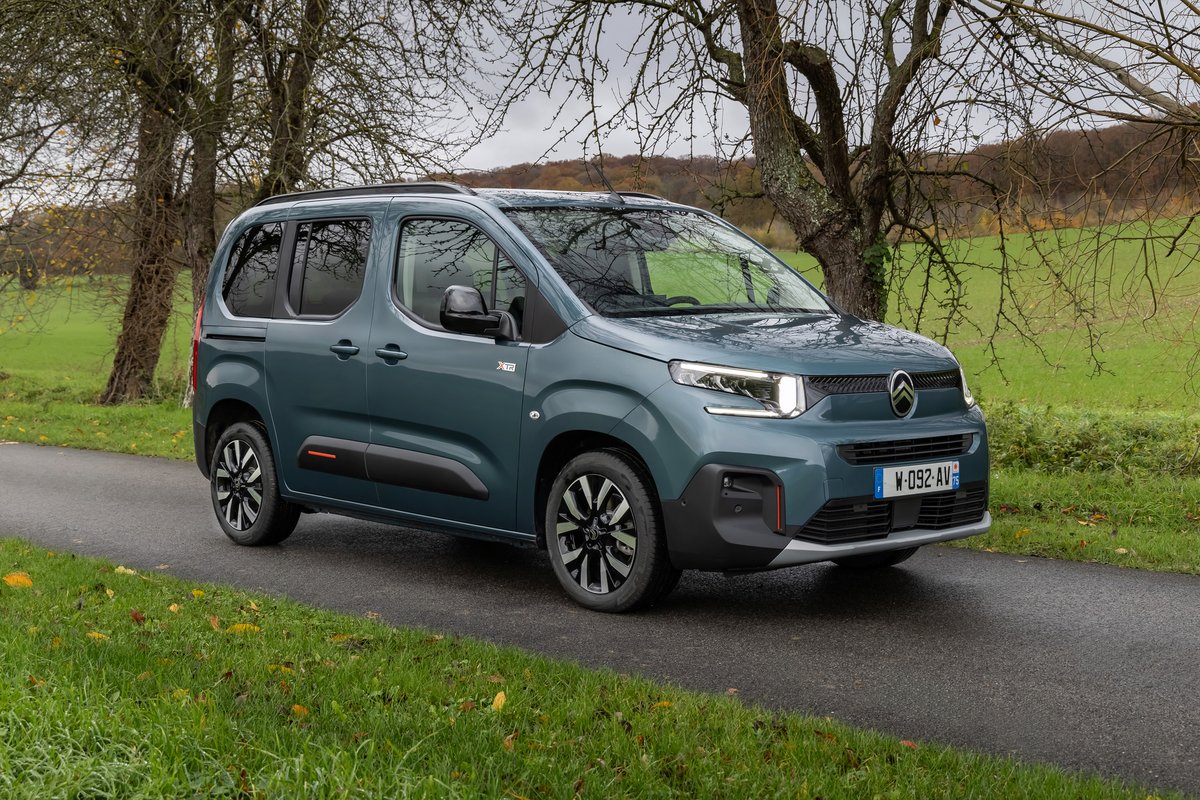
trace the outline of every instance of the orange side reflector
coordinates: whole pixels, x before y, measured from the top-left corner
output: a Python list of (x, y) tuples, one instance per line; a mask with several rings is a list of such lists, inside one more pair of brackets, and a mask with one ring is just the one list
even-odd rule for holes
[(306, 454), (318, 457), (336, 460), (337, 456), (332, 454), (313, 450), (309, 450)]

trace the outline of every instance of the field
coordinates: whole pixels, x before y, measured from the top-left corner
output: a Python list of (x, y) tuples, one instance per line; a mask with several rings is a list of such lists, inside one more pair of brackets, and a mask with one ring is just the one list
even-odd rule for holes
[[(991, 503), (995, 524), (993, 532), (967, 541), (966, 546), (1173, 571), (1200, 572), (1200, 416), (1196, 412), (1195, 360), (1200, 347), (1197, 319), (1200, 273), (1193, 261), (1199, 235), (1189, 233), (1172, 246), (1180, 228), (1170, 222), (1161, 230), (1111, 228), (1008, 239), (1007, 250), (1013, 261), (1004, 273), (995, 236), (952, 243), (977, 264), (961, 271), (967, 302), (961, 323), (950, 326), (945, 339), (965, 365), (974, 392), (989, 415), (994, 469)], [(123, 301), (120, 278), (52, 283), (33, 295), (10, 290), (0, 294), (0, 439), (192, 459), (189, 410), (181, 408), (190, 338), (191, 303), (181, 290), (159, 368), (159, 399), (114, 409), (92, 405), (106, 378)], [(894, 294), (892, 319), (936, 336), (947, 328), (938, 311), (926, 312), (918, 323), (911, 310), (919, 305), (923, 287), (911, 270), (903, 290)], [(1103, 283), (1118, 289), (1116, 298), (1094, 293), (1083, 313), (1055, 285), (1071, 285), (1081, 297), (1090, 282), (1080, 267), (1089, 248), (1100, 246), (1104, 256)], [(1002, 285), (1012, 285), (1033, 328), (993, 331)], [(1049, 280), (1034, 256), (1052, 252), (1057, 278)], [(782, 254), (810, 277), (819, 278), (810, 259)], [(894, 274), (911, 269), (912, 250), (901, 248)], [(1100, 350), (1089, 350), (1085, 320), (1099, 335)]]
[[(923, 315), (918, 313), (925, 287), (923, 266), (914, 263), (915, 249), (901, 247), (892, 268), (893, 282), (904, 289), (892, 292), (888, 321), (946, 342), (963, 364), (975, 393), (984, 402), (1011, 402), (1039, 406), (1126, 410), (1159, 410), (1193, 415), (1200, 397), (1200, 261), (1200, 232), (1182, 234), (1182, 223), (1165, 221), (1150, 228), (1143, 224), (1011, 236), (1003, 246), (997, 236), (949, 242), (957, 258), (970, 264), (957, 273), (962, 285), (962, 318), (949, 323), (939, 301), (956, 295), (941, 272), (931, 281)], [(782, 257), (819, 285), (820, 271), (809, 256), (784, 252)], [(997, 328), (997, 316), (1002, 304), (1009, 321)], [(1098, 344), (1089, 343), (1088, 325)]]

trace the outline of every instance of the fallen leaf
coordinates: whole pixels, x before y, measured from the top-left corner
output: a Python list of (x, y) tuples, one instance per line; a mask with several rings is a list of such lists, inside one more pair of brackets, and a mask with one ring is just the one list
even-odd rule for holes
[(167, 609), (172, 613), (178, 613), (180, 609), (179, 605), (173, 602)]
[(115, 591), (110, 588), (106, 588), (105, 591), (106, 594), (109, 599), (113, 599), (115, 595)]
[(137, 572), (135, 570), (128, 568), (124, 566), (117, 566), (114, 570), (114, 574), (129, 575), (137, 575)]
[(1061, 513), (1066, 514), (1070, 514), (1075, 512), (1077, 508), (1077, 505), (1071, 505), (1061, 509)]
[(349, 634), (335, 634), (330, 637), (330, 641), (334, 643), (338, 643), (346, 641), (353, 637)]
[(258, 612), (261, 610), (260, 609), (254, 601), (249, 602), (249, 608), (253, 611)]
[(1128, 549), (1123, 547), (1118, 547), (1120, 548), (1116, 548), (1114, 552), (1117, 554), (1124, 555), (1129, 553)]
[(294, 669), (290, 666), (286, 664), (268, 664), (267, 667), (269, 673), (273, 673), (277, 671), (283, 674), (290, 674), (294, 672)]
[(732, 687), (726, 689), (725, 695), (729, 696), (733, 696), (738, 694), (739, 689)]
[(813, 731), (817, 736), (827, 741), (832, 742), (837, 742), (837, 738), (834, 734), (817, 729)]
[(468, 712), (473, 710), (477, 707), (476, 702), (469, 700), (462, 702), (459, 706), (459, 710), (462, 712)]
[(914, 750), (918, 748), (917, 744), (915, 742), (908, 740), (901, 740), (900, 743), (901, 745)]
[(308, 708), (299, 704), (295, 704), (290, 708), (294, 716), (301, 719), (307, 717), (310, 713)]
[(1020, 513), (1020, 507), (1006, 503), (1000, 503), (997, 510), (1001, 513), (1012, 514)]
[(159, 570), (165, 570), (170, 568), (169, 564), (162, 563), (162, 564), (157, 565), (155, 568)]
[(655, 709), (660, 708), (667, 708), (673, 705), (671, 701), (664, 700), (655, 703), (650, 707)]
[(89, 631), (86, 635), (90, 638), (99, 641), (106, 640), (109, 638), (106, 634), (96, 631)]
[(514, 731), (506, 736), (503, 741), (503, 746), (505, 750), (512, 751), (515, 741), (519, 736), (519, 731)]
[(211, 615), (209, 619), (210, 626), (215, 630), (220, 630), (220, 624), (219, 617), (215, 615)]
[(27, 681), (29, 686), (33, 688), (37, 688), (45, 684), (44, 680), (40, 679), (33, 675), (29, 675)]
[(142, 625), (145, 621), (145, 617), (140, 611), (136, 609), (132, 609), (130, 612), (130, 617), (133, 622), (138, 625)]
[(237, 634), (253, 634), (261, 631), (260, 627), (251, 623), (236, 623), (226, 628), (227, 632)]
[(488, 676), (487, 680), (491, 683), (496, 684), (500, 684), (504, 682), (504, 679), (501, 675), (495, 674)]
[(364, 616), (369, 619), (379, 619), (381, 615), (377, 612), (373, 611), (366, 611)]
[(492, 702), (491, 706), (493, 710), (498, 712), (501, 711), (506, 703), (506, 693), (503, 691), (499, 691), (495, 696)]
[(4, 583), (10, 587), (17, 588), (27, 588), (32, 587), (32, 580), (28, 573), (22, 572), (15, 572), (5, 575), (3, 578)]
[(144, 671), (136, 676), (136, 680), (141, 681), (147, 680), (152, 677), (152, 673), (149, 671)]
[(195, 599), (200, 599), (204, 597), (206, 593), (202, 590), (197, 588), (190, 591), (192, 595)]

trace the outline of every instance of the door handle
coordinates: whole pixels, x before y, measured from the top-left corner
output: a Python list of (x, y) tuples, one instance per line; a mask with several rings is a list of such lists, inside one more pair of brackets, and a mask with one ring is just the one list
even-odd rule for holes
[(393, 344), (389, 344), (381, 348), (375, 350), (375, 355), (382, 359), (389, 365), (393, 365), (399, 361), (407, 358), (407, 353), (399, 349), (397, 345)]
[(354, 345), (348, 340), (343, 339), (330, 347), (331, 351), (338, 355), (339, 359), (344, 360), (358, 353), (360, 348)]

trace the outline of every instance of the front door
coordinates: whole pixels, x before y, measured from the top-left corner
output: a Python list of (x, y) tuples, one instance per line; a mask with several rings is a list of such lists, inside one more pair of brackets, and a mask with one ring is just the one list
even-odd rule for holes
[(367, 370), (368, 403), (372, 418), (371, 445), (367, 453), (367, 471), (377, 485), (381, 506), (413, 517), (509, 532), (515, 524), (515, 504), (524, 382), (529, 345), (449, 332), (438, 323), (442, 295), (449, 285), (468, 285), (480, 289), (488, 308), (512, 312), (521, 326), (527, 280), (483, 226), (460, 218), (432, 214), (401, 219), (398, 252), (388, 293), (383, 291), (372, 329)]

